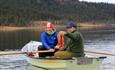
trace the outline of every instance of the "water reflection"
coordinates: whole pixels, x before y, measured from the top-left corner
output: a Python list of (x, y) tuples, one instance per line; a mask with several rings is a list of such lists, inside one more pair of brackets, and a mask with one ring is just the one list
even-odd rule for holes
[[(6, 49), (11, 50), (9, 49), (13, 50), (12, 49), (16, 50), (17, 49), (21, 49), (22, 47), (23, 46), (27, 43), (32, 40), (36, 41), (40, 41), (40, 35), (43, 30), (41, 31), (38, 30), (40, 29), (28, 29), (24, 30), (10, 31), (8, 32), (7, 30), (6, 32), (4, 31), (0, 31), (0, 50), (8, 50)], [(115, 34), (115, 29), (110, 27), (105, 27), (107, 28), (98, 28), (90, 29), (86, 28), (88, 29), (83, 29), (81, 28), (79, 29), (81, 33), (82, 33), (84, 37), (84, 42), (86, 46), (87, 44), (89, 48), (89, 45), (91, 48), (91, 44), (93, 46), (97, 45), (97, 47), (101, 45), (105, 45), (108, 44), (108, 46), (113, 45), (115, 45), (114, 43), (115, 41), (115, 36), (114, 38)]]
[(20, 30), (20, 31), (6, 32), (0, 32), (0, 50), (13, 49), (19, 49), (23, 46), (28, 42), (32, 40), (39, 41), (39, 36), (41, 32), (32, 30)]
[(100, 29), (96, 28), (98, 29), (87, 30), (83, 30), (81, 31), (84, 36), (85, 40), (84, 41), (85, 45), (85, 49), (91, 50), (95, 50), (96, 52), (96, 50), (101, 51), (105, 51), (115, 53), (115, 29), (113, 28), (106, 28)]

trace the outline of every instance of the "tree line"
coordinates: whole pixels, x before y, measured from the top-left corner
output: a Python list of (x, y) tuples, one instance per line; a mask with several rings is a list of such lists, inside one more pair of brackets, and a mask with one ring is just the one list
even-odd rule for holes
[(74, 20), (80, 22), (98, 21), (114, 21), (115, 19), (115, 6), (114, 4), (100, 3), (92, 3), (84, 2), (80, 2), (77, 0), (0, 0), (0, 25), (24, 25), (31, 24), (31, 21), (42, 20), (46, 20), (50, 19), (55, 20)]

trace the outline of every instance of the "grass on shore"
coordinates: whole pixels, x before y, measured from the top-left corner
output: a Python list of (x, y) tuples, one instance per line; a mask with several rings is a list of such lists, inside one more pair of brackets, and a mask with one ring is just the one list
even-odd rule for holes
[(14, 26), (16, 27), (8, 26), (0, 26), (0, 31), (11, 31), (24, 30), (30, 30), (34, 29), (39, 30), (42, 28), (43, 30), (43, 27), (25, 27), (27, 26), (23, 27), (18, 27)]
[[(45, 28), (42, 26), (25, 26), (21, 27), (15, 26), (0, 26), (0, 31), (11, 31), (24, 30), (43, 30)], [(110, 25), (106, 24), (98, 24), (84, 23), (80, 23), (79, 25), (81, 29), (89, 29), (98, 28), (96, 27), (100, 28), (109, 27), (107, 26), (111, 27), (115, 27), (115, 24), (108, 24)], [(63, 26), (62, 25), (62, 27), (63, 27)]]

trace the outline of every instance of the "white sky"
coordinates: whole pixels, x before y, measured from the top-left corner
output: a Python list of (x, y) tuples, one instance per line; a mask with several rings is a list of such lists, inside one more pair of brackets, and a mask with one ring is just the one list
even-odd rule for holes
[(78, 1), (83, 1), (94, 2), (102, 2), (115, 4), (115, 0), (80, 0)]

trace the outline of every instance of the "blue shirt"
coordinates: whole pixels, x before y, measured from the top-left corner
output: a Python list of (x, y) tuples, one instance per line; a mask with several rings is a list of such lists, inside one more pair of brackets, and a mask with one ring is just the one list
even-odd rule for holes
[(52, 49), (57, 45), (58, 41), (57, 38), (58, 32), (55, 32), (51, 35), (50, 36), (47, 32), (43, 32), (41, 35), (41, 41), (44, 48), (50, 50), (48, 49)]

